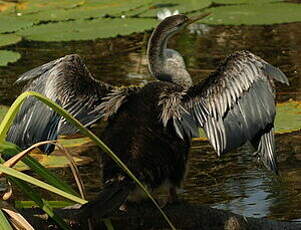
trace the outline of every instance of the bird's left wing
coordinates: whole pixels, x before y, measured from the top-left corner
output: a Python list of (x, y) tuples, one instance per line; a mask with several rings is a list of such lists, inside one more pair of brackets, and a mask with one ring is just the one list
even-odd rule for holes
[(257, 150), (259, 155), (266, 166), (274, 171), (278, 171), (275, 158), (273, 125), (275, 117), (274, 85), (273, 79), (288, 84), (288, 80), (284, 74), (279, 70), (253, 54), (247, 51), (240, 51), (229, 56), (219, 67), (219, 68), (204, 81), (192, 87), (182, 96), (181, 105), (182, 111), (180, 116), (174, 116), (174, 125), (179, 136), (182, 136), (197, 126), (204, 128), (206, 134), (208, 138), (218, 155), (222, 154), (245, 143), (246, 141), (250, 141)]
[[(114, 87), (103, 82), (95, 80), (79, 56), (74, 54), (63, 57), (40, 66), (25, 73), (18, 78), (17, 82), (29, 81), (24, 91), (34, 91), (42, 94), (55, 102), (65, 109), (85, 126), (88, 126), (94, 123), (102, 117), (100, 105), (103, 99)], [(7, 136), (7, 140), (16, 144), (24, 149), (39, 141), (52, 140), (56, 139), (59, 134), (68, 134), (76, 132), (76, 128), (67, 122), (51, 109), (35, 98), (30, 97), (22, 105)], [(53, 151), (53, 145), (45, 145), (41, 147), (42, 151), (49, 153)]]

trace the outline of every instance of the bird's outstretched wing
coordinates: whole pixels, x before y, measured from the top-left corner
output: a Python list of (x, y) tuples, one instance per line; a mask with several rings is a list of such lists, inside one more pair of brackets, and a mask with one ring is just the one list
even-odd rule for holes
[[(105, 83), (95, 80), (90, 73), (79, 56), (75, 54), (60, 58), (28, 71), (18, 78), (17, 83), (20, 82), (30, 80), (24, 91), (34, 91), (42, 94), (54, 101), (64, 108), (83, 124), (87, 127), (102, 117), (100, 105), (102, 98), (106, 96), (113, 87)], [(24, 149), (39, 141), (50, 140), (56, 139), (59, 134), (68, 134), (76, 132), (78, 130), (67, 122), (51, 109), (32, 97), (24, 102), (7, 135), (7, 140), (16, 144)], [(45, 145), (40, 149), (47, 153), (53, 152), (53, 146), (49, 145)]]
[(184, 132), (196, 126), (203, 127), (208, 138), (218, 155), (222, 154), (245, 143), (246, 141), (250, 141), (256, 149), (265, 166), (276, 172), (277, 168), (275, 156), (273, 125), (276, 111), (273, 79), (289, 85), (287, 77), (278, 69), (274, 67), (255, 55), (247, 51), (240, 51), (231, 55), (219, 66), (217, 70), (204, 81), (190, 88), (182, 98), (182, 104), (183, 110), (182, 115), (174, 119), (174, 124), (178, 134), (183, 136)]

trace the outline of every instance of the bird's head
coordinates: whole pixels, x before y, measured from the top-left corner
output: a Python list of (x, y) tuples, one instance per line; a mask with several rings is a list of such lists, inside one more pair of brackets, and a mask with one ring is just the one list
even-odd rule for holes
[(210, 13), (206, 13), (195, 17), (187, 17), (186, 15), (182, 14), (173, 15), (164, 19), (157, 27), (157, 30), (161, 32), (166, 32), (172, 34), (184, 28), (190, 24), (203, 18), (209, 15), (210, 15)]

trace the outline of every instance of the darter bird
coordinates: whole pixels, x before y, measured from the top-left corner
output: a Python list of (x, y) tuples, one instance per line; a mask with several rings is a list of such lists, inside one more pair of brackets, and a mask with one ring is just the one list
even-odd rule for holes
[[(198, 136), (198, 129), (203, 128), (211, 144), (219, 156), (250, 141), (265, 166), (277, 173), (274, 138), (275, 100), (273, 80), (288, 84), (288, 80), (282, 72), (259, 57), (247, 51), (236, 52), (227, 57), (207, 79), (193, 86), (193, 84), (182, 57), (177, 51), (167, 48), (168, 39), (192, 22), (207, 15), (192, 19), (180, 13), (166, 18), (155, 28), (150, 37), (147, 50), (149, 73), (158, 80), (139, 87), (116, 87), (95, 80), (78, 55), (70, 55), (48, 63), (23, 74), (17, 81), (31, 80), (25, 91), (36, 91), (45, 95), (59, 104), (87, 126), (103, 118), (108, 120), (108, 124), (103, 133), (101, 138), (151, 192), (162, 189), (168, 192), (168, 200), (172, 203), (176, 198), (176, 191), (180, 187), (185, 175), (188, 154), (192, 137)], [(55, 139), (61, 134), (76, 132), (64, 119), (32, 97), (24, 103), (6, 139), (24, 148), (41, 140)], [(81, 208), (90, 215), (97, 210), (97, 217), (105, 215), (108, 211), (116, 210), (126, 201), (137, 201), (144, 198), (144, 194), (130, 178), (107, 155), (103, 154), (103, 170), (104, 186), (96, 200), (88, 203)], [(54, 148), (47, 144), (42, 150), (50, 153)]]

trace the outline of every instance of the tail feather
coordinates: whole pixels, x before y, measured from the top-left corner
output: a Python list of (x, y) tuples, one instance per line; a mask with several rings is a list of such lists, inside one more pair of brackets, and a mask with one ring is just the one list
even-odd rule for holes
[(97, 216), (97, 218), (101, 218), (105, 216), (110, 213), (112, 213), (118, 209), (124, 202), (128, 196), (135, 186), (134, 182), (129, 181), (127, 179), (123, 180), (116, 180), (105, 184), (102, 190), (95, 199), (83, 205), (80, 209), (81, 216), (89, 218), (93, 216)]
[(276, 174), (278, 174), (278, 169), (275, 151), (274, 131), (273, 127), (268, 130), (265, 131), (261, 136), (261, 137), (256, 140), (255, 139), (252, 141), (252, 145), (257, 149), (257, 153), (266, 167), (271, 170)]

